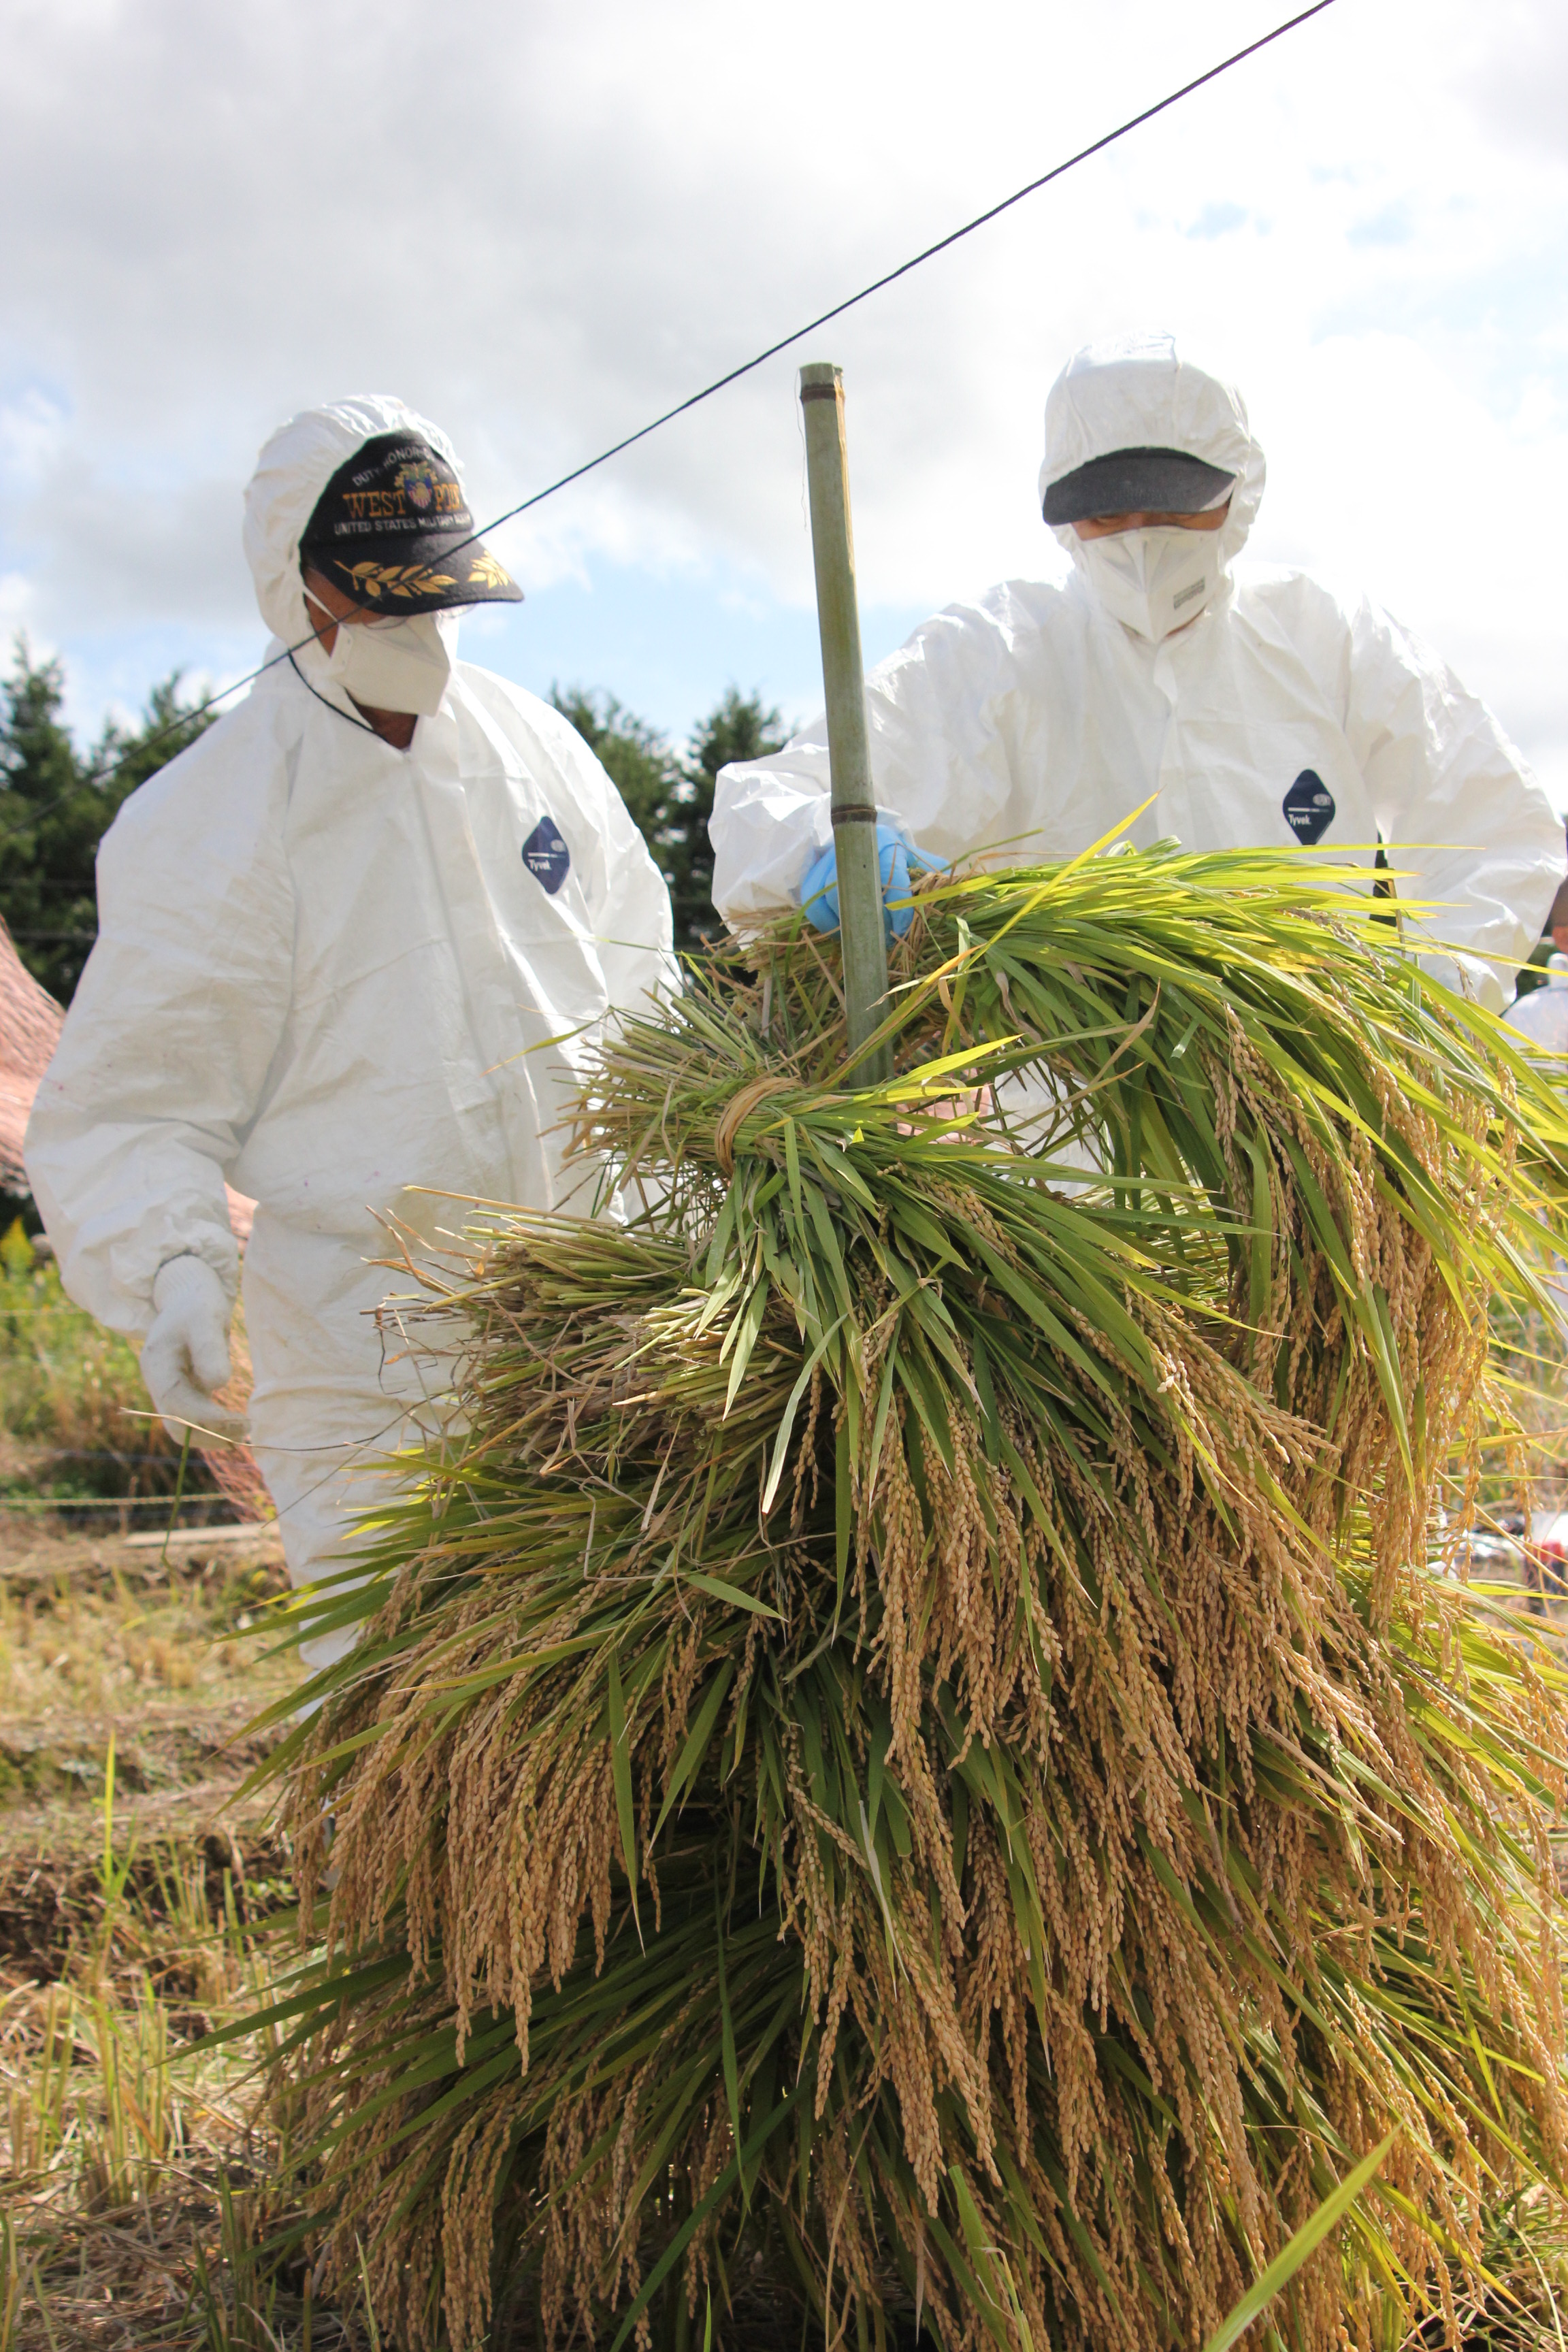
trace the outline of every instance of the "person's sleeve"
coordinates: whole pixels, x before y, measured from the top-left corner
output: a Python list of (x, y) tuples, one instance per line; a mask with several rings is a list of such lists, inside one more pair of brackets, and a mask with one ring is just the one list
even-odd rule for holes
[(153, 1320), (152, 1286), (162, 1265), (187, 1252), (211, 1265), (233, 1297), (238, 1265), (224, 1184), (256, 1113), (286, 1021), (291, 982), (294, 903), (278, 824), (284, 761), (238, 713), (133, 794), (99, 847), (99, 935), (34, 1104), (25, 1148), (28, 1179), (70, 1296), (103, 1323), (141, 1337)]
[(1401, 899), (1422, 904), (1405, 922), (1412, 944), (1433, 943), (1421, 961), (1451, 985), (1461, 971), (1489, 1009), (1499, 1012), (1512, 993), (1515, 971), (1534, 949), (1565, 869), (1563, 825), (1524, 761), (1486, 708), (1427, 647), (1379, 608), (1364, 601), (1351, 619), (1347, 735), (1364, 778)]
[[(1010, 790), (1005, 757), (993, 720), (1003, 644), (994, 615), (984, 606), (956, 606), (927, 622), (866, 680), (868, 747), (879, 820), (897, 825), (926, 854), (949, 863), (968, 852)], [(710, 832), (714, 850), (714, 902), (731, 929), (742, 932), (798, 904), (801, 880), (831, 837), (829, 761), (825, 718), (819, 717), (776, 753), (720, 771)]]
[(718, 912), (732, 931), (742, 931), (796, 904), (801, 878), (830, 837), (829, 803), (830, 783), (825, 719), (819, 718), (776, 753), (720, 769), (709, 830), (714, 852), (713, 898)]

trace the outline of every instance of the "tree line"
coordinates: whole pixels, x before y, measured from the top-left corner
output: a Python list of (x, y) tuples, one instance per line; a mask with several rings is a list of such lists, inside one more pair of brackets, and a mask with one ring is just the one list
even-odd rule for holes
[[(25, 965), (58, 1002), (68, 1004), (97, 934), (94, 859), (99, 841), (131, 793), (215, 722), (198, 710), (176, 671), (150, 691), (140, 722), (128, 729), (110, 721), (89, 750), (79, 750), (62, 715), (66, 678), (58, 659), (36, 660), (24, 636), (16, 639), (10, 674), (0, 684), (0, 911)], [(712, 855), (707, 830), (719, 769), (776, 749), (784, 736), (778, 711), (732, 686), (679, 748), (605, 691), (556, 686), (551, 698), (594, 750), (615, 782), (671, 890), (677, 949), (696, 952), (719, 926), (711, 902)]]

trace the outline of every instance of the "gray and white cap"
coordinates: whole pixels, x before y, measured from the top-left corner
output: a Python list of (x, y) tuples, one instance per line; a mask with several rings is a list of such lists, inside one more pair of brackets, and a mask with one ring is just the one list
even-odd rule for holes
[(1199, 512), (1226, 503), (1257, 456), (1240, 394), (1179, 355), (1173, 337), (1150, 333), (1088, 346), (1075, 353), (1051, 389), (1046, 409), (1046, 454), (1038, 482), (1044, 520), (1056, 530), (1095, 516), (1141, 511)]

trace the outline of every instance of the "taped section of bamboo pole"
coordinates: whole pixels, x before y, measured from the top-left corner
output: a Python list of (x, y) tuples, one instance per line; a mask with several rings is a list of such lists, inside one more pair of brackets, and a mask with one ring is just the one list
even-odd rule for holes
[(837, 365), (813, 362), (801, 368), (801, 383), (818, 616), (825, 685), (843, 962), (849, 1046), (855, 1078), (863, 1086), (885, 1085), (893, 1076), (890, 1047), (860, 1052), (887, 1013), (887, 944), (876, 835), (876, 807), (870, 774), (847, 473), (843, 375)]

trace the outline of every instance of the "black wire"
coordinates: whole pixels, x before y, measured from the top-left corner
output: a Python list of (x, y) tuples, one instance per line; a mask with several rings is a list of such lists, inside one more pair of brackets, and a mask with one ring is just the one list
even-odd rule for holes
[(322, 705), (341, 719), (363, 731), (375, 734), (379, 731), (367, 721), (354, 717), (330, 701), (312, 686), (293, 658), (295, 647), (288, 651), (287, 658), (300, 681)]
[[(495, 518), (443, 552), (442, 562), (555, 495), (749, 374), (823, 326), (837, 319), (1032, 195), (1324, 11), (1334, 0), (1312, 0), (1312, 4), (1183, 85), (932, 244), (599, 453)], [(79, 780), (70, 790), (96, 789), (166, 736), (175, 733), (315, 640), (322, 632), (316, 630), (138, 744), (107, 771)], [(0, 835), (0, 842), (35, 823), (71, 794), (67, 792)]]
[(734, 383), (989, 223), (1031, 195), (1333, 5), (1333, 0), (1313, 0), (1313, 4), (1198, 76), (855, 293), (669, 409), (642, 427), (493, 520), (465, 541), (444, 551), (442, 561), (531, 509)]

